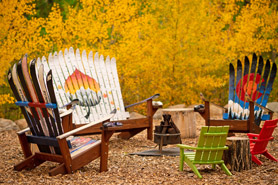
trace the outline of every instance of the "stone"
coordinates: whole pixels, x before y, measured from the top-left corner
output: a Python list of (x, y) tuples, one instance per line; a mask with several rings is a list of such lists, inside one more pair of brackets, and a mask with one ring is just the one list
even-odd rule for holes
[(28, 127), (27, 123), (25, 119), (19, 119), (21, 120), (16, 120), (15, 122), (17, 126), (18, 126), (20, 130), (24, 129)]
[(16, 124), (16, 123), (11, 120), (2, 118), (0, 118), (0, 132), (5, 131), (15, 130), (19, 130), (19, 128)]
[(278, 102), (271, 102), (267, 103), (266, 107), (275, 112), (278, 113)]

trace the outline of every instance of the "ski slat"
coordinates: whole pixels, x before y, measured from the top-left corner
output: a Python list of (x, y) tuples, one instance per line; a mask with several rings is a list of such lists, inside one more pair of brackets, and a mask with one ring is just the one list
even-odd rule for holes
[(90, 69), (86, 52), (84, 49), (82, 53), (81, 63), (84, 68), (84, 74), (88, 76), (87, 80), (86, 78), (89, 87), (88, 88), (90, 91), (92, 99), (90, 101), (90, 105), (95, 107), (95, 115), (97, 120), (100, 119), (101, 119), (102, 112), (101, 109), (100, 104), (99, 104), (101, 100), (98, 96), (98, 93), (99, 89), (98, 85), (96, 81), (97, 80), (91, 77), (93, 77), (91, 72)]
[[(59, 53), (59, 58), (58, 56), (60, 68), (62, 69), (63, 76), (64, 82), (64, 88), (68, 90), (69, 91), (69, 94), (66, 90), (64, 93), (64, 96), (68, 96), (71, 101), (79, 98), (74, 94), (72, 94), (70, 92), (72, 92), (76, 91), (74, 90), (74, 86), (70, 76), (69, 70), (65, 62), (66, 62), (65, 58), (68, 56), (66, 54), (64, 59), (63, 53), (61, 50)], [(75, 109), (73, 116), (73, 123), (82, 123), (81, 117), (83, 114), (81, 109), (79, 105), (77, 105), (76, 104)], [(54, 82), (56, 81), (54, 80), (53, 80)], [(67, 83), (66, 81), (67, 78)]]
[(230, 62), (229, 69), (229, 88), (228, 105), (228, 119), (232, 119), (234, 118), (233, 105), (234, 107), (235, 98), (236, 94), (235, 96), (235, 72), (234, 67)]

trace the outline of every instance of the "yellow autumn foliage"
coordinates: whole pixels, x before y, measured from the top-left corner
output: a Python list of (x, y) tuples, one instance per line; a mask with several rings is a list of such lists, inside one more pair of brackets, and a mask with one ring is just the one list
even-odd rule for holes
[[(123, 97), (125, 104), (133, 103), (156, 93), (161, 93), (160, 99), (166, 106), (181, 103), (189, 104), (200, 103), (199, 92), (203, 92), (208, 97), (216, 102), (224, 104), (227, 100), (228, 92), (228, 64), (242, 58), (246, 55), (251, 56), (252, 53), (268, 55), (277, 52), (278, 43), (277, 32), (278, 19), (277, 10), (277, 3), (271, 3), (266, 0), (252, 0), (243, 6), (244, 1), (229, 0), (225, 1), (167, 0), (146, 1), (138, 0), (80, 0), (81, 9), (69, 7), (67, 15), (63, 18), (58, 4), (54, 4), (48, 18), (38, 18), (26, 19), (25, 15), (35, 15), (34, 5), (31, 0), (1, 0), (0, 5), (0, 30), (1, 47), (0, 58), (1, 62), (0, 85), (4, 85), (7, 71), (13, 62), (19, 60), (23, 54), (28, 53), (33, 58), (72, 46), (81, 50), (97, 52), (106, 56), (114, 56), (117, 60), (117, 64)], [(9, 102), (8, 99), (3, 98), (2, 102)], [(278, 92), (274, 87), (274, 93)]]

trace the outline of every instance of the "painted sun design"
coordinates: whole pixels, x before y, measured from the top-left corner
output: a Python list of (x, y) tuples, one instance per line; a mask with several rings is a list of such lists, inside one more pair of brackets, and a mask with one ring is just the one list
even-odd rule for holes
[[(246, 92), (249, 96), (252, 96), (252, 100), (254, 101), (260, 98), (263, 95), (260, 91), (259, 93), (259, 88), (261, 76), (260, 74), (256, 74), (256, 77), (253, 76), (255, 76), (254, 73), (251, 73), (249, 77), (249, 82), (248, 79), (248, 75), (245, 75), (242, 80), (242, 85), (240, 80), (236, 87), (236, 93), (240, 100), (245, 101), (245, 96)], [(262, 79), (262, 84), (264, 81), (264, 79)]]

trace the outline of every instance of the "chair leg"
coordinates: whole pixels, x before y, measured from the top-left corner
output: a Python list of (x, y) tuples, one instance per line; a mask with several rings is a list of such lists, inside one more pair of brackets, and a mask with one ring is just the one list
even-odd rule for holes
[(60, 174), (66, 174), (67, 173), (66, 168), (64, 163), (63, 163), (59, 165), (53, 169), (50, 170), (49, 173), (50, 176), (54, 176)]
[(187, 160), (186, 156), (184, 160), (186, 163), (193, 171), (198, 177), (199, 178), (201, 179), (202, 177), (195, 165), (188, 159)]
[(216, 169), (216, 164), (212, 164), (212, 169)]
[(44, 162), (45, 161), (39, 160), (37, 159), (35, 155), (33, 155), (25, 159), (19, 163), (14, 166), (14, 170), (19, 171), (23, 170), (24, 169), (33, 169), (37, 166), (38, 166)]
[(227, 175), (231, 176), (232, 174), (229, 170), (224, 163), (221, 164), (221, 168)]
[(267, 151), (262, 154), (268, 158), (268, 159), (278, 162), (278, 160), (275, 158), (270, 154), (269, 153), (268, 151)]
[(262, 165), (262, 162), (254, 155), (252, 155), (252, 161), (259, 165)]
[(182, 171), (183, 171), (184, 159), (184, 149), (182, 148), (180, 148), (180, 163), (179, 170)]

